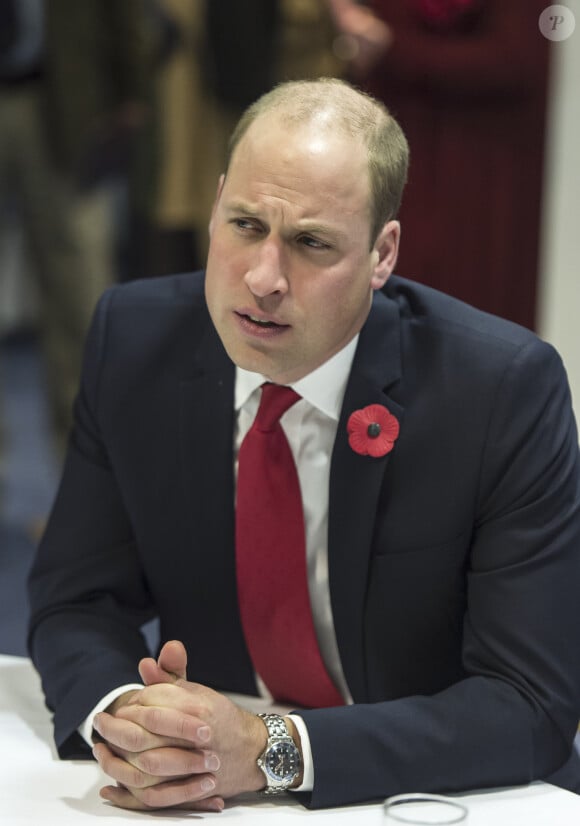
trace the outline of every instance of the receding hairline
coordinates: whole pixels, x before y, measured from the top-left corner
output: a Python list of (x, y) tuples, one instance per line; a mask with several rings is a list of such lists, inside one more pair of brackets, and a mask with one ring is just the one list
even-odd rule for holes
[(312, 124), (348, 135), (368, 143), (368, 134), (388, 121), (391, 116), (387, 109), (379, 102), (344, 81), (333, 78), (320, 78), (316, 80), (291, 81), (279, 84), (249, 107), (242, 116), (231, 137), (226, 168), (229, 167), (234, 152), (249, 129), (256, 121), (272, 116), (281, 120), (289, 127)]

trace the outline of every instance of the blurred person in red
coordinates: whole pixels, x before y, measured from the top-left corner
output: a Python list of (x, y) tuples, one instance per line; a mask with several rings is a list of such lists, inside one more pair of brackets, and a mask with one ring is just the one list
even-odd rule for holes
[(545, 118), (550, 42), (539, 32), (538, 19), (546, 4), (540, 0), (374, 0), (362, 7), (351, 0), (328, 0), (345, 37), (343, 47), (350, 55), (353, 75), (361, 86), (385, 102), (400, 121), (409, 140), (413, 161), (401, 218), (408, 241), (403, 246), (398, 267), (401, 273), (461, 298), (483, 309), (533, 328), (535, 320)]

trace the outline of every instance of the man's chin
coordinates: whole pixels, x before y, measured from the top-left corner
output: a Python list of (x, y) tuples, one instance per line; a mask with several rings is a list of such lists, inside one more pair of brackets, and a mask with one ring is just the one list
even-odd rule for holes
[(269, 377), (269, 374), (277, 372), (276, 365), (271, 358), (259, 348), (254, 346), (250, 347), (236, 344), (233, 346), (226, 346), (226, 350), (230, 358), (236, 366), (248, 371), (262, 374)]
[(287, 365), (282, 364), (277, 360), (272, 359), (269, 355), (252, 348), (243, 348), (237, 347), (229, 349), (226, 347), (229, 356), (236, 366), (241, 368), (249, 372), (257, 373), (264, 376), (268, 380), (278, 384), (288, 384), (296, 379), (292, 378), (294, 371), (289, 370)]

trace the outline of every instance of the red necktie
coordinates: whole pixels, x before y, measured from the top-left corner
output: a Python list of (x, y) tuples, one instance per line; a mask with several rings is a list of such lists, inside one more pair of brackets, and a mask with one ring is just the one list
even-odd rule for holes
[(299, 481), (292, 453), (279, 420), (283, 413), (301, 397), (290, 388), (272, 384), (264, 384), (259, 409), (254, 422), (243, 441), (239, 453), (236, 510), (236, 552), (238, 593), (242, 623), (247, 644), (255, 668), (276, 700), (312, 707), (342, 705), (344, 701), (328, 675), (321, 657), (314, 629), (307, 581), (304, 520)]

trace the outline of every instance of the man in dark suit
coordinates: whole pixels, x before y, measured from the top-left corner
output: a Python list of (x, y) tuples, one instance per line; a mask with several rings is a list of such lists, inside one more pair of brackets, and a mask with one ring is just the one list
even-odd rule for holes
[[(313, 808), (366, 800), (406, 791), (453, 790), (523, 783), (550, 775), (569, 761), (580, 710), (579, 606), (580, 556), (580, 469), (577, 437), (564, 369), (556, 352), (528, 331), (392, 275), (401, 231), (395, 217), (406, 174), (406, 142), (395, 121), (382, 107), (338, 80), (284, 84), (249, 109), (233, 136), (230, 162), (216, 194), (207, 272), (128, 284), (105, 293), (88, 339), (75, 425), (60, 491), (31, 576), (30, 652), (42, 676), (61, 757), (81, 757), (93, 739), (95, 757), (116, 783), (101, 794), (119, 806), (217, 809), (240, 791), (294, 789)], [(243, 450), (270, 384), (291, 386), (301, 396), (280, 420), (300, 478), (310, 610), (324, 676), (338, 700), (311, 703), (283, 718), (261, 719), (237, 706), (221, 692), (263, 693), (270, 664), (255, 658), (240, 553), (248, 538), (280, 560), (280, 576), (264, 583), (258, 607), (295, 589), (284, 572), (284, 536), (264, 537), (258, 519), (249, 534), (240, 525), (247, 461)], [(266, 642), (284, 678), (274, 697), (298, 704), (300, 689), (316, 678), (295, 653), (293, 616), (278, 634), (275, 604), (266, 624)], [(140, 628), (151, 616), (159, 616), (162, 646), (156, 660), (150, 658)], [(263, 512), (263, 520), (276, 529), (277, 514)], [(298, 652), (311, 644), (300, 637)]]

